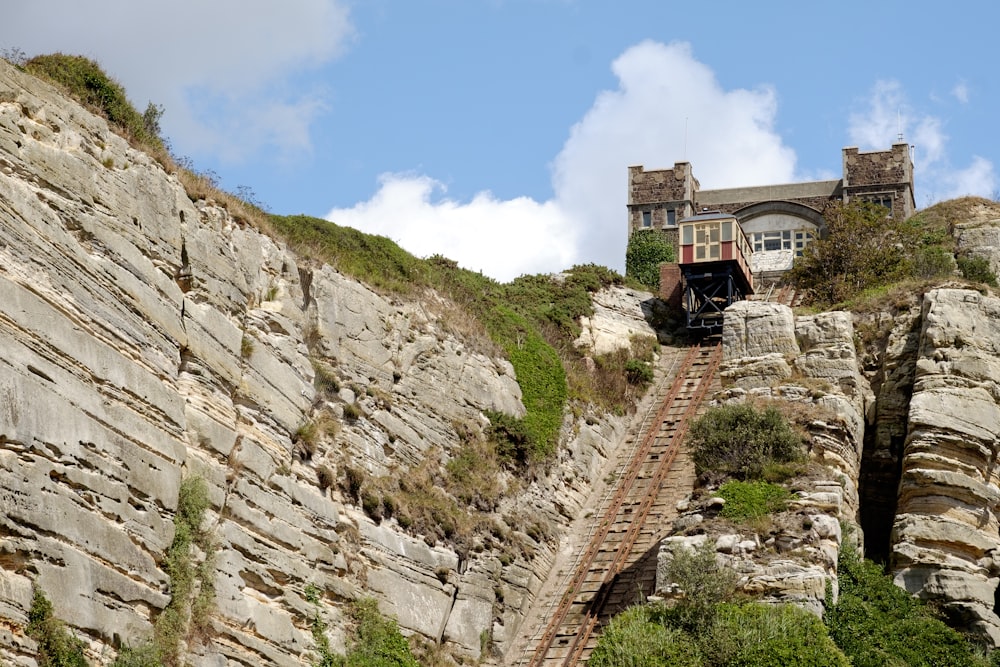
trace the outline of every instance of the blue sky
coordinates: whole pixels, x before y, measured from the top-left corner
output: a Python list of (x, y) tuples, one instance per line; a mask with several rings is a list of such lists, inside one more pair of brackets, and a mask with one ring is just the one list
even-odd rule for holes
[(914, 149), (917, 206), (965, 194), (993, 196), (1000, 187), (995, 113), (1000, 103), (994, 42), (1000, 9), (987, 2), (843, 2), (837, 3), (536, 0), (188, 0), (7, 0), (0, 25), (0, 47), (34, 54), (60, 51), (91, 56), (123, 84), (140, 111), (150, 100), (164, 106), (163, 128), (176, 154), (217, 173), (227, 190), (247, 186), (272, 213), (314, 215), (390, 237), (418, 256), (440, 253), (504, 281), (522, 273), (551, 272), (589, 261), (623, 269), (627, 165), (664, 168), (689, 159), (703, 189), (840, 177), (842, 148), (887, 149), (901, 130)]

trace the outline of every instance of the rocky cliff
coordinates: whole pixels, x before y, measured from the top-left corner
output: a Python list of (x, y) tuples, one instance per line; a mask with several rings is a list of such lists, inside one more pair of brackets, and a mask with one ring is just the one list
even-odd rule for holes
[[(484, 409), (522, 415), (519, 388), (510, 363), (456, 334), (440, 296), (406, 302), (386, 297), (324, 265), (306, 262), (272, 239), (235, 219), (214, 200), (191, 200), (176, 177), (111, 131), (104, 121), (0, 60), (0, 544), (0, 663), (32, 665), (35, 646), (24, 632), (34, 587), (42, 589), (97, 663), (111, 662), (120, 646), (141, 643), (170, 599), (167, 552), (176, 535), (174, 521), (183, 479), (205, 479), (209, 503), (204, 526), (212, 545), (198, 553), (200, 586), (215, 591), (206, 631), (183, 646), (189, 660), (198, 664), (306, 664), (315, 659), (314, 619), (321, 619), (334, 648), (343, 647), (345, 604), (363, 595), (375, 595), (383, 612), (398, 619), (401, 628), (460, 655), (486, 658), (505, 649), (549, 566), (558, 533), (583, 507), (592, 477), (622, 435), (623, 418), (567, 420), (558, 459), (547, 474), (520, 488), (496, 513), (496, 533), (521, 547), (481, 542), (458, 550), (446, 540), (409, 534), (393, 519), (373, 520), (339, 483), (347, 474), (404, 476), (426, 460), (442, 466), (470, 433), (482, 432)], [(632, 295), (604, 327), (599, 313), (588, 329), (595, 340), (647, 330), (639, 304), (651, 295)], [(534, 531), (515, 520), (529, 515)]]
[[(788, 482), (797, 499), (764, 526), (741, 526), (717, 519), (719, 500), (701, 491), (681, 506), (682, 514), (661, 549), (660, 594), (673, 594), (664, 571), (677, 548), (712, 541), (719, 561), (735, 568), (745, 591), (775, 602), (794, 602), (822, 614), (827, 583), (836, 597), (836, 562), (840, 548), (866, 548), (867, 554), (885, 559), (898, 586), (938, 604), (955, 627), (979, 635), (989, 646), (1000, 646), (1000, 627), (996, 599), (1000, 576), (998, 443), (1000, 439), (1000, 298), (958, 285), (896, 296), (897, 302), (871, 314), (833, 312), (795, 317), (786, 306), (757, 302), (741, 302), (726, 310), (723, 377), (728, 386), (714, 401), (770, 400), (779, 404), (808, 430), (810, 472)], [(978, 237), (987, 236), (980, 220)]]

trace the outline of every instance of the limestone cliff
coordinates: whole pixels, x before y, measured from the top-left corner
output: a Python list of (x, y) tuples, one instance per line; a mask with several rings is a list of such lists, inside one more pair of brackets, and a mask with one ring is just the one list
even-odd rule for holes
[[(32, 665), (35, 643), (23, 634), (34, 585), (41, 587), (99, 664), (112, 660), (118, 647), (149, 637), (154, 619), (170, 599), (164, 554), (174, 538), (174, 518), (182, 478), (200, 476), (208, 485), (210, 504), (205, 526), (214, 544), (206, 559), (215, 593), (208, 640), (189, 642), (186, 657), (196, 664), (305, 664), (315, 658), (312, 619), (323, 618), (335, 648), (343, 644), (344, 603), (372, 593), (384, 612), (397, 618), (403, 629), (469, 657), (509, 642), (551, 560), (554, 538), (585, 502), (588, 484), (624, 428), (622, 418), (567, 421), (561, 454), (550, 472), (522, 489), (497, 518), (528, 515), (547, 530), (517, 537), (529, 550), (510, 558), (482, 544), (470, 553), (405, 533), (393, 520), (375, 522), (330, 482), (350, 467), (370, 476), (404, 473), (430, 456), (445, 462), (461, 441), (461, 429), (482, 429), (484, 409), (521, 415), (520, 391), (509, 362), (475, 349), (451, 333), (440, 308), (387, 298), (325, 266), (307, 263), (267, 236), (240, 223), (214, 201), (191, 201), (177, 178), (54, 89), (0, 62), (0, 542), (0, 663)], [(322, 419), (336, 424), (325, 437), (308, 443), (302, 433)], [(641, 328), (644, 296), (633, 301), (633, 329)]]
[[(857, 315), (839, 311), (795, 317), (786, 306), (756, 302), (738, 303), (726, 310), (723, 378), (729, 385), (715, 401), (741, 401), (756, 397), (783, 402), (788, 413), (801, 416), (809, 434), (810, 474), (789, 481), (798, 498), (762, 530), (712, 520), (719, 508), (709, 493), (685, 503), (660, 556), (664, 568), (677, 547), (712, 540), (720, 560), (740, 572), (742, 589), (772, 601), (790, 601), (822, 613), (827, 582), (836, 595), (836, 561), (840, 548), (866, 547), (867, 554), (885, 560), (899, 587), (937, 603), (955, 626), (978, 635), (991, 646), (1000, 645), (997, 590), (1000, 579), (1000, 478), (996, 469), (1000, 429), (1000, 298), (962, 287), (945, 287), (897, 297), (894, 315), (886, 311)], [(845, 546), (842, 526), (858, 538)], [(660, 592), (671, 594), (670, 582), (661, 576)]]

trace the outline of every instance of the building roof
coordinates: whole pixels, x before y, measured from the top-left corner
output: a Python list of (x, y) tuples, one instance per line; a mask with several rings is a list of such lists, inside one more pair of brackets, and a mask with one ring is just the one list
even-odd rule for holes
[(726, 219), (732, 219), (736, 217), (731, 214), (723, 213), (719, 211), (705, 211), (705, 212), (684, 218), (678, 222), (680, 223), (708, 221)]

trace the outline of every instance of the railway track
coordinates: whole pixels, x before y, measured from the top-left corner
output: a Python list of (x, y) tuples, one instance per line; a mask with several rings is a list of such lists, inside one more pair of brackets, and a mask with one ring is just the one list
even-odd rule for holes
[(683, 357), (673, 381), (657, 399), (658, 409), (647, 414), (638, 435), (639, 439), (629, 463), (624, 467), (612, 493), (604, 501), (585, 548), (578, 559), (572, 575), (531, 655), (519, 663), (528, 667), (572, 666), (585, 663), (594, 647), (601, 624), (619, 611), (652, 593), (659, 540), (668, 520), (674, 516), (677, 499), (690, 489), (694, 472), (690, 470), (681, 484), (671, 473), (678, 458), (684, 456), (681, 446), (689, 424), (713, 382), (722, 356), (721, 345), (716, 338), (691, 347)]

